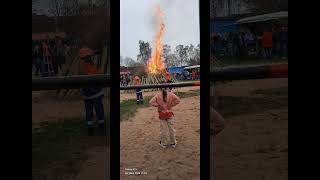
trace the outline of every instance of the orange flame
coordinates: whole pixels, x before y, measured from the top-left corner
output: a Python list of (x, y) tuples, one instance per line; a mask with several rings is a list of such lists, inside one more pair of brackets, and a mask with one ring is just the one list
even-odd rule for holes
[(159, 30), (156, 35), (155, 43), (155, 47), (153, 50), (151, 58), (149, 59), (148, 68), (149, 73), (156, 74), (160, 73), (164, 71), (165, 71), (165, 66), (163, 62), (163, 58), (161, 57), (162, 53), (163, 47), (161, 39), (164, 31), (164, 27), (163, 18), (164, 14), (161, 10), (159, 6), (157, 6), (156, 9), (156, 13), (159, 20)]

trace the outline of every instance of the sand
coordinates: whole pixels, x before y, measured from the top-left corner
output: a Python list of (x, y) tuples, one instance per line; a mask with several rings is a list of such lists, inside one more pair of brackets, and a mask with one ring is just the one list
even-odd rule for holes
[[(283, 180), (288, 179), (288, 107), (282, 107), (284, 108), (268, 110), (257, 113), (241, 115), (226, 118), (226, 128), (215, 138), (211, 137), (211, 162), (214, 166), (211, 166), (212, 180), (236, 180), (240, 179), (269, 180)], [(267, 79), (264, 80), (235, 81), (218, 87), (223, 95), (228, 96), (243, 96), (241, 97), (251, 96), (251, 91), (258, 89), (264, 89), (288, 87), (288, 79)]]
[(109, 163), (105, 163), (110, 161), (109, 156), (106, 155), (109, 154), (110, 148), (108, 147), (95, 147), (88, 151), (89, 156), (88, 160), (82, 163), (80, 173), (73, 179), (71, 180), (91, 180), (89, 179), (96, 180), (107, 180), (108, 175), (110, 170), (109, 165)]
[[(45, 91), (39, 91), (41, 92), (33, 91), (32, 94), (32, 120), (33, 126), (37, 126), (38, 123), (47, 122), (53, 122), (62, 120), (75, 119), (84, 120), (85, 115), (84, 112), (84, 106), (82, 98), (70, 98), (68, 97), (64, 98), (51, 96), (55, 93), (50, 92), (49, 94)], [(106, 180), (108, 171), (110, 170), (109, 165), (109, 152), (110, 147), (102, 147), (94, 147), (90, 149), (86, 152), (88, 155), (88, 159), (80, 164), (81, 169), (79, 170), (79, 174), (75, 177), (69, 178), (66, 180), (86, 180), (90, 179), (99, 180)]]
[(48, 93), (47, 91), (35, 91), (33, 92), (32, 93), (32, 123), (50, 122), (54, 121), (58, 121), (64, 119), (73, 119), (75, 118), (84, 119), (85, 115), (84, 110), (84, 105), (82, 100), (81, 97), (77, 99), (63, 98), (52, 97), (53, 92)]
[[(196, 96), (182, 99), (180, 104), (174, 108), (176, 124), (178, 145), (175, 149), (171, 148), (163, 149), (159, 146), (159, 125), (157, 111), (154, 107), (141, 108), (133, 117), (126, 121), (121, 122), (120, 129), (121, 127), (120, 141), (121, 145), (120, 150), (120, 175), (122, 180), (129, 179), (166, 179), (170, 180), (181, 179), (200, 179), (200, 97)], [(125, 175), (125, 168), (136, 170), (126, 172), (146, 172), (146, 175)]]

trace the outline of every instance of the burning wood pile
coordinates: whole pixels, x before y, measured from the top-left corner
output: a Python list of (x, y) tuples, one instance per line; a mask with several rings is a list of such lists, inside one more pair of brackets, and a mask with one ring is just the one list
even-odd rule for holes
[[(147, 84), (156, 84), (165, 83), (168, 81), (166, 76), (168, 72), (165, 66), (163, 57), (162, 56), (163, 46), (162, 41), (162, 37), (164, 32), (165, 26), (163, 20), (164, 14), (161, 10), (159, 6), (157, 6), (155, 10), (156, 10), (156, 14), (158, 19), (159, 30), (157, 32), (154, 43), (155, 43), (155, 46), (152, 51), (151, 57), (149, 60), (146, 68), (147, 72), (147, 76), (145, 77), (141, 77), (141, 83), (142, 85)], [(171, 82), (176, 82), (177, 80), (173, 77), (170, 74), (171, 78)], [(152, 89), (149, 91), (154, 91), (159, 89)]]
[[(152, 55), (147, 66), (148, 75), (147, 77), (142, 79), (142, 83), (145, 84), (158, 84), (167, 82), (166, 75), (166, 73), (168, 73), (167, 69), (165, 67), (164, 60), (162, 56), (163, 47), (162, 42), (162, 37), (164, 32), (165, 26), (163, 20), (164, 14), (161, 10), (159, 6), (157, 6), (156, 9), (156, 13), (158, 20), (159, 25), (159, 29), (156, 35), (155, 40), (155, 47), (152, 52)], [(171, 77), (173, 83), (174, 82), (176, 81), (175, 79)]]

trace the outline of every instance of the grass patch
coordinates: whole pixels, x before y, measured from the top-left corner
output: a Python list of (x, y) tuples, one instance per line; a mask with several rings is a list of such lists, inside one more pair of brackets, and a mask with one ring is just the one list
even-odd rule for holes
[[(148, 96), (144, 97), (144, 104), (140, 105), (137, 105), (136, 99), (132, 99), (123, 101), (120, 103), (120, 120), (126, 120), (128, 119), (136, 113), (138, 108), (145, 107), (149, 107), (149, 106), (148, 102), (151, 100), (152, 96)], [(200, 90), (192, 90), (188, 92), (175, 92), (176, 95), (181, 98), (186, 98), (200, 95)]]
[(86, 131), (84, 121), (77, 119), (72, 120), (67, 120), (59, 122), (53, 122), (42, 124), (32, 129), (32, 176), (34, 180), (39, 179), (61, 179), (61, 177), (68, 176), (76, 175), (78, 173), (79, 169), (80, 162), (85, 160), (88, 158), (86, 152), (90, 147), (97, 146), (106, 146), (106, 136), (94, 136), (92, 137), (86, 136)]
[(255, 112), (259, 112), (270, 109), (277, 109), (288, 106), (288, 88), (286, 87), (284, 88), (271, 89), (263, 90), (256, 90), (252, 92), (255, 94), (261, 94), (265, 96), (261, 97), (242, 97), (228, 96), (224, 96), (220, 97), (221, 101), (219, 103), (219, 107), (222, 107), (221, 112), (225, 117), (230, 116), (253, 113)]

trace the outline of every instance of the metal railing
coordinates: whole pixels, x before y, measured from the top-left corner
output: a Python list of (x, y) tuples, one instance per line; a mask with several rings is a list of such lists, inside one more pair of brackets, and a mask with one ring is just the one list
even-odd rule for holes
[[(238, 80), (260, 79), (273, 78), (284, 78), (288, 77), (288, 64), (273, 64), (271, 65), (250, 66), (236, 67), (231, 67), (215, 69), (210, 72), (210, 81), (217, 82), (217, 81)], [(56, 77), (34, 78), (32, 80), (32, 91), (50, 90), (67, 89), (76, 89), (88, 87), (111, 87), (111, 82), (110, 75), (105, 74), (103, 75), (77, 76)], [(147, 89), (159, 88), (180, 87), (196, 86), (200, 86), (200, 81), (193, 81), (191, 82), (172, 83), (154, 84), (149, 84), (138, 86), (120, 86), (120, 90)]]

